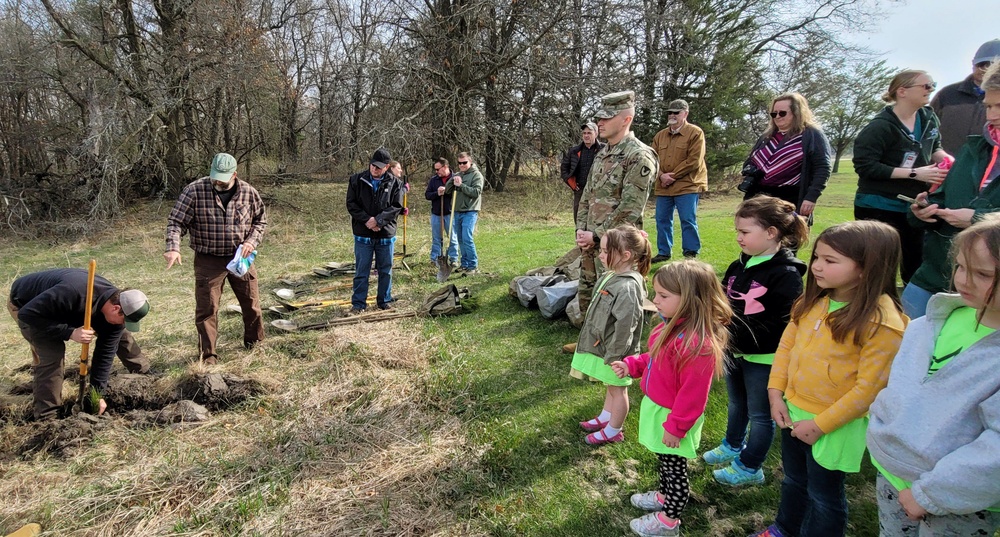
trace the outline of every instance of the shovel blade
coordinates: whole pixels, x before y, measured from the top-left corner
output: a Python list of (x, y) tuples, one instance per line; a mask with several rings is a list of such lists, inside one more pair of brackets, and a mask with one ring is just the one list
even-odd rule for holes
[(451, 265), (447, 256), (439, 256), (436, 262), (438, 266), (438, 271), (436, 275), (437, 281), (442, 283), (446, 281), (450, 275), (452, 271)]
[(296, 293), (293, 289), (281, 288), (274, 290), (274, 294), (281, 299), (290, 300), (295, 299)]

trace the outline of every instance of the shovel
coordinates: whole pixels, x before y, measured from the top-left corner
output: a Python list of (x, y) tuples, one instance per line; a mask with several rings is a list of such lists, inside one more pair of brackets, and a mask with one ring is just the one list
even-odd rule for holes
[(350, 281), (341, 283), (325, 286), (314, 289), (305, 288), (299, 289), (281, 288), (273, 290), (274, 294), (279, 298), (285, 300), (293, 300), (298, 294), (313, 293), (321, 293), (351, 287), (352, 283)]
[(415, 317), (418, 312), (377, 312), (367, 313), (349, 317), (345, 317), (321, 323), (302, 325), (298, 325), (292, 321), (284, 319), (278, 319), (271, 322), (272, 326), (280, 330), (291, 332), (309, 330), (320, 330), (340, 325), (346, 325), (411, 317)]
[[(93, 304), (93, 291), (96, 272), (96, 260), (91, 259), (88, 266), (88, 276), (86, 294), (86, 306), (84, 316), (84, 323), (83, 330), (91, 330), (91, 319)], [(85, 408), (83, 403), (88, 371), (88, 361), (89, 343), (82, 343), (79, 371), (80, 375), (78, 397), (78, 404), (81, 410)]]
[(436, 277), (438, 282), (445, 282), (451, 274), (452, 270), (450, 262), (448, 258), (447, 252), (450, 247), (451, 239), (450, 239), (452, 227), (454, 222), (454, 215), (457, 197), (453, 190), (452, 199), (450, 221), (447, 231), (448, 242), (446, 247), (444, 239), (445, 235), (444, 220), (444, 198), (441, 199), (442, 207), (442, 216), (441, 220), (442, 234), (442, 252), (437, 259), (438, 271)]

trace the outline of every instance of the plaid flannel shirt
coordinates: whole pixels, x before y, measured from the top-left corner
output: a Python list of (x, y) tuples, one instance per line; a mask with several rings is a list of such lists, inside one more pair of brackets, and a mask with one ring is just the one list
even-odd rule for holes
[(237, 190), (227, 206), (223, 206), (212, 185), (208, 176), (187, 184), (168, 217), (166, 233), (166, 251), (180, 251), (180, 237), (190, 231), (190, 247), (198, 253), (220, 256), (233, 256), (237, 248), (244, 243), (250, 243), (255, 249), (260, 243), (267, 225), (265, 206), (257, 190), (244, 181), (237, 179)]

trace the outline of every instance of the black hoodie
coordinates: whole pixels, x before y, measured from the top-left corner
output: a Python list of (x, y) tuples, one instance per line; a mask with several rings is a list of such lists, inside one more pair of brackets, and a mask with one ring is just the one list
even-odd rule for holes
[[(55, 341), (68, 341), (75, 328), (84, 326), (85, 307), (88, 270), (64, 268), (43, 271), (25, 275), (15, 280), (11, 287), (10, 300), (19, 310), (17, 319), (31, 327), (32, 333)], [(102, 276), (95, 276), (93, 295), (91, 325), (96, 334), (91, 369), (91, 384), (101, 392), (106, 388), (119, 340), (125, 325), (108, 323), (100, 309), (118, 289)]]
[(733, 320), (729, 328), (731, 335), (729, 351), (734, 354), (771, 354), (777, 350), (782, 334), (789, 320), (792, 305), (802, 292), (803, 288), (802, 278), (807, 269), (806, 263), (796, 258), (790, 249), (782, 248), (772, 258), (750, 268), (745, 268), (751, 256), (744, 254), (730, 265), (721, 281), (734, 312)]

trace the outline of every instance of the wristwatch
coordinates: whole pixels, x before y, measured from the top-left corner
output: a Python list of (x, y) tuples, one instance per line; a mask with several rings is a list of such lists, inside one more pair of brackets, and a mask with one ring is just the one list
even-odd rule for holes
[(909, 175), (909, 178), (914, 179), (917, 177), (917, 174), (914, 168), (911, 168)]

